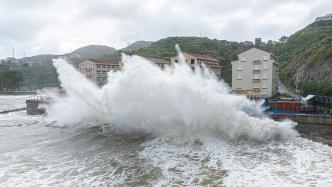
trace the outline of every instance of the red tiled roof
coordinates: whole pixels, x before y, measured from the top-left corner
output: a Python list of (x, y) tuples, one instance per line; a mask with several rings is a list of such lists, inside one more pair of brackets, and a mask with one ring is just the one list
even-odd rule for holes
[(120, 61), (116, 60), (107, 60), (93, 59), (88, 59), (88, 60), (97, 64), (109, 64), (118, 65)]
[(199, 54), (195, 53), (185, 53), (187, 54), (194, 57), (207, 60), (216, 61), (220, 61), (208, 55)]

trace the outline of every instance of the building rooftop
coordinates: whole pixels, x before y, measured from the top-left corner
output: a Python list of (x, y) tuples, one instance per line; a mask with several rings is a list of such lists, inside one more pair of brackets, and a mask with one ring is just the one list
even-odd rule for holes
[(238, 54), (239, 55), (240, 55), (246, 52), (254, 49), (259, 50), (266, 53), (273, 54), (271, 53), (270, 53), (261, 49), (260, 49), (256, 47), (251, 47), (253, 48), (250, 48)]
[(205, 60), (218, 61), (218, 62), (220, 61), (208, 55), (204, 54), (190, 53), (184, 53), (187, 54), (196, 58), (205, 59)]
[(109, 64), (118, 65), (120, 61), (116, 60), (107, 60), (93, 59), (88, 59), (88, 60), (97, 64)]

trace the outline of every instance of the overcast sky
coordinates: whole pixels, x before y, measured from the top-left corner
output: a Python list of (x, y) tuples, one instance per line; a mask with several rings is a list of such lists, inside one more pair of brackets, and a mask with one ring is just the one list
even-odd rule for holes
[(96, 44), (112, 46), (118, 49), (124, 47), (129, 43), (139, 40), (148, 40), (153, 41), (170, 36), (206, 36), (210, 38), (223, 39), (235, 41), (243, 41), (248, 40), (253, 41), (255, 37), (260, 37), (265, 41), (270, 39), (276, 40), (285, 35), (289, 35), (309, 24), (317, 17), (332, 12), (332, 0), (51, 0), (0, 0), (0, 59), (11, 55), (12, 48), (15, 48), (15, 56), (20, 58), (24, 55), (29, 56), (48, 53), (59, 54), (66, 53), (83, 46), (91, 44)]

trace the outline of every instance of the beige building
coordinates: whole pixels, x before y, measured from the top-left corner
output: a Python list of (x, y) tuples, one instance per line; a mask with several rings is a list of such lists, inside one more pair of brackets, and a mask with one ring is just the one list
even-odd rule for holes
[(231, 62), (232, 66), (232, 89), (234, 93), (244, 94), (251, 98), (265, 98), (270, 97), (276, 94), (278, 90), (279, 70), (279, 65), (276, 61), (275, 56), (265, 51), (261, 50), (257, 48), (252, 48), (239, 54), (238, 55), (238, 60)]
[(92, 59), (88, 59), (81, 63), (80, 63), (78, 67), (80, 72), (87, 76), (88, 78), (92, 80), (99, 86), (101, 86), (107, 83), (107, 73), (111, 71), (115, 71), (119, 70), (122, 66), (122, 65), (121, 61), (113, 60), (102, 60)]
[[(194, 71), (195, 65), (195, 64), (200, 65), (204, 64), (216, 75), (218, 79), (221, 79), (221, 68), (219, 60), (218, 60), (207, 55), (204, 55), (192, 53), (183, 53), (186, 62)], [(175, 56), (171, 58), (171, 63), (178, 63), (179, 61), (178, 56)]]
[(149, 58), (147, 57), (146, 59), (152, 62), (158, 66), (162, 69), (167, 68), (165, 67), (170, 66), (170, 62), (163, 59), (155, 58)]

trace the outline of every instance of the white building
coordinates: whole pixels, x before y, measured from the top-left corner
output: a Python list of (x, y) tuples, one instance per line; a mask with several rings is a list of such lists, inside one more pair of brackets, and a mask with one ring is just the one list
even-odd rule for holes
[[(187, 64), (194, 70), (195, 66), (196, 65), (200, 65), (204, 64), (216, 75), (218, 79), (221, 79), (221, 68), (220, 61), (210, 56), (206, 55), (199, 54), (193, 53), (183, 53), (183, 55)], [(178, 56), (173, 56), (175, 57), (171, 57), (171, 62), (172, 64), (180, 62), (179, 61)]]
[(232, 66), (232, 89), (234, 93), (243, 94), (247, 95), (250, 98), (265, 98), (270, 97), (276, 94), (278, 90), (279, 70), (279, 65), (276, 61), (275, 56), (267, 52), (257, 48), (252, 48), (239, 54), (238, 55), (238, 60), (231, 62)]

